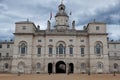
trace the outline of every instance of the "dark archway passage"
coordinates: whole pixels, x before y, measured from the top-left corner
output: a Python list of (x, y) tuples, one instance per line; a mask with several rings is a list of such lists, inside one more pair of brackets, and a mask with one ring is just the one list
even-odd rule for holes
[(53, 70), (51, 69), (53, 69), (52, 66), (53, 68), (52, 63), (49, 63), (48, 66), (48, 73), (52, 73)]
[(70, 63), (69, 66), (69, 73), (74, 73), (74, 67), (73, 63)]
[(56, 73), (66, 73), (66, 64), (62, 61), (60, 61), (56, 63)]

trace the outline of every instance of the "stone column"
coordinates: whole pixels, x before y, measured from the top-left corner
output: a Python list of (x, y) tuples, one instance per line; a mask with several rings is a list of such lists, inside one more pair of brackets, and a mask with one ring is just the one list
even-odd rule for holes
[(68, 74), (69, 67), (69, 63), (67, 61), (66, 66), (66, 73)]
[(53, 75), (55, 72), (55, 63), (53, 61)]

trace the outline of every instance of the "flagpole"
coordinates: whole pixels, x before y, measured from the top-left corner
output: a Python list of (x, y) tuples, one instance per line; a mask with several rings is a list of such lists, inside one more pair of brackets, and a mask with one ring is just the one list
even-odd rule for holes
[(69, 23), (70, 27), (72, 27), (71, 22), (71, 16), (72, 14), (70, 10), (69, 17)]
[(51, 9), (50, 16), (50, 21), (52, 18), (52, 11)]

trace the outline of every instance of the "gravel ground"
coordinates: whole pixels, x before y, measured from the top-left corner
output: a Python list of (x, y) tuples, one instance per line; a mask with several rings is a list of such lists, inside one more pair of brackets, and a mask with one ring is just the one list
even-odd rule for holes
[(116, 76), (113, 76), (113, 74), (93, 74), (89, 76), (86, 74), (69, 74), (71, 75), (63, 74), (50, 74), (52, 75), (44, 74), (22, 74), (19, 76), (16, 74), (0, 74), (0, 80), (120, 80), (120, 74), (116, 74)]

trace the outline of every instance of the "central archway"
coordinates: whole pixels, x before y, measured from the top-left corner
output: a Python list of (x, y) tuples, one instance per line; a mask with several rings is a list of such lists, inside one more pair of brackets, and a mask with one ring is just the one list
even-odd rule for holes
[(65, 62), (62, 61), (58, 61), (56, 64), (56, 73), (66, 73), (66, 66)]

